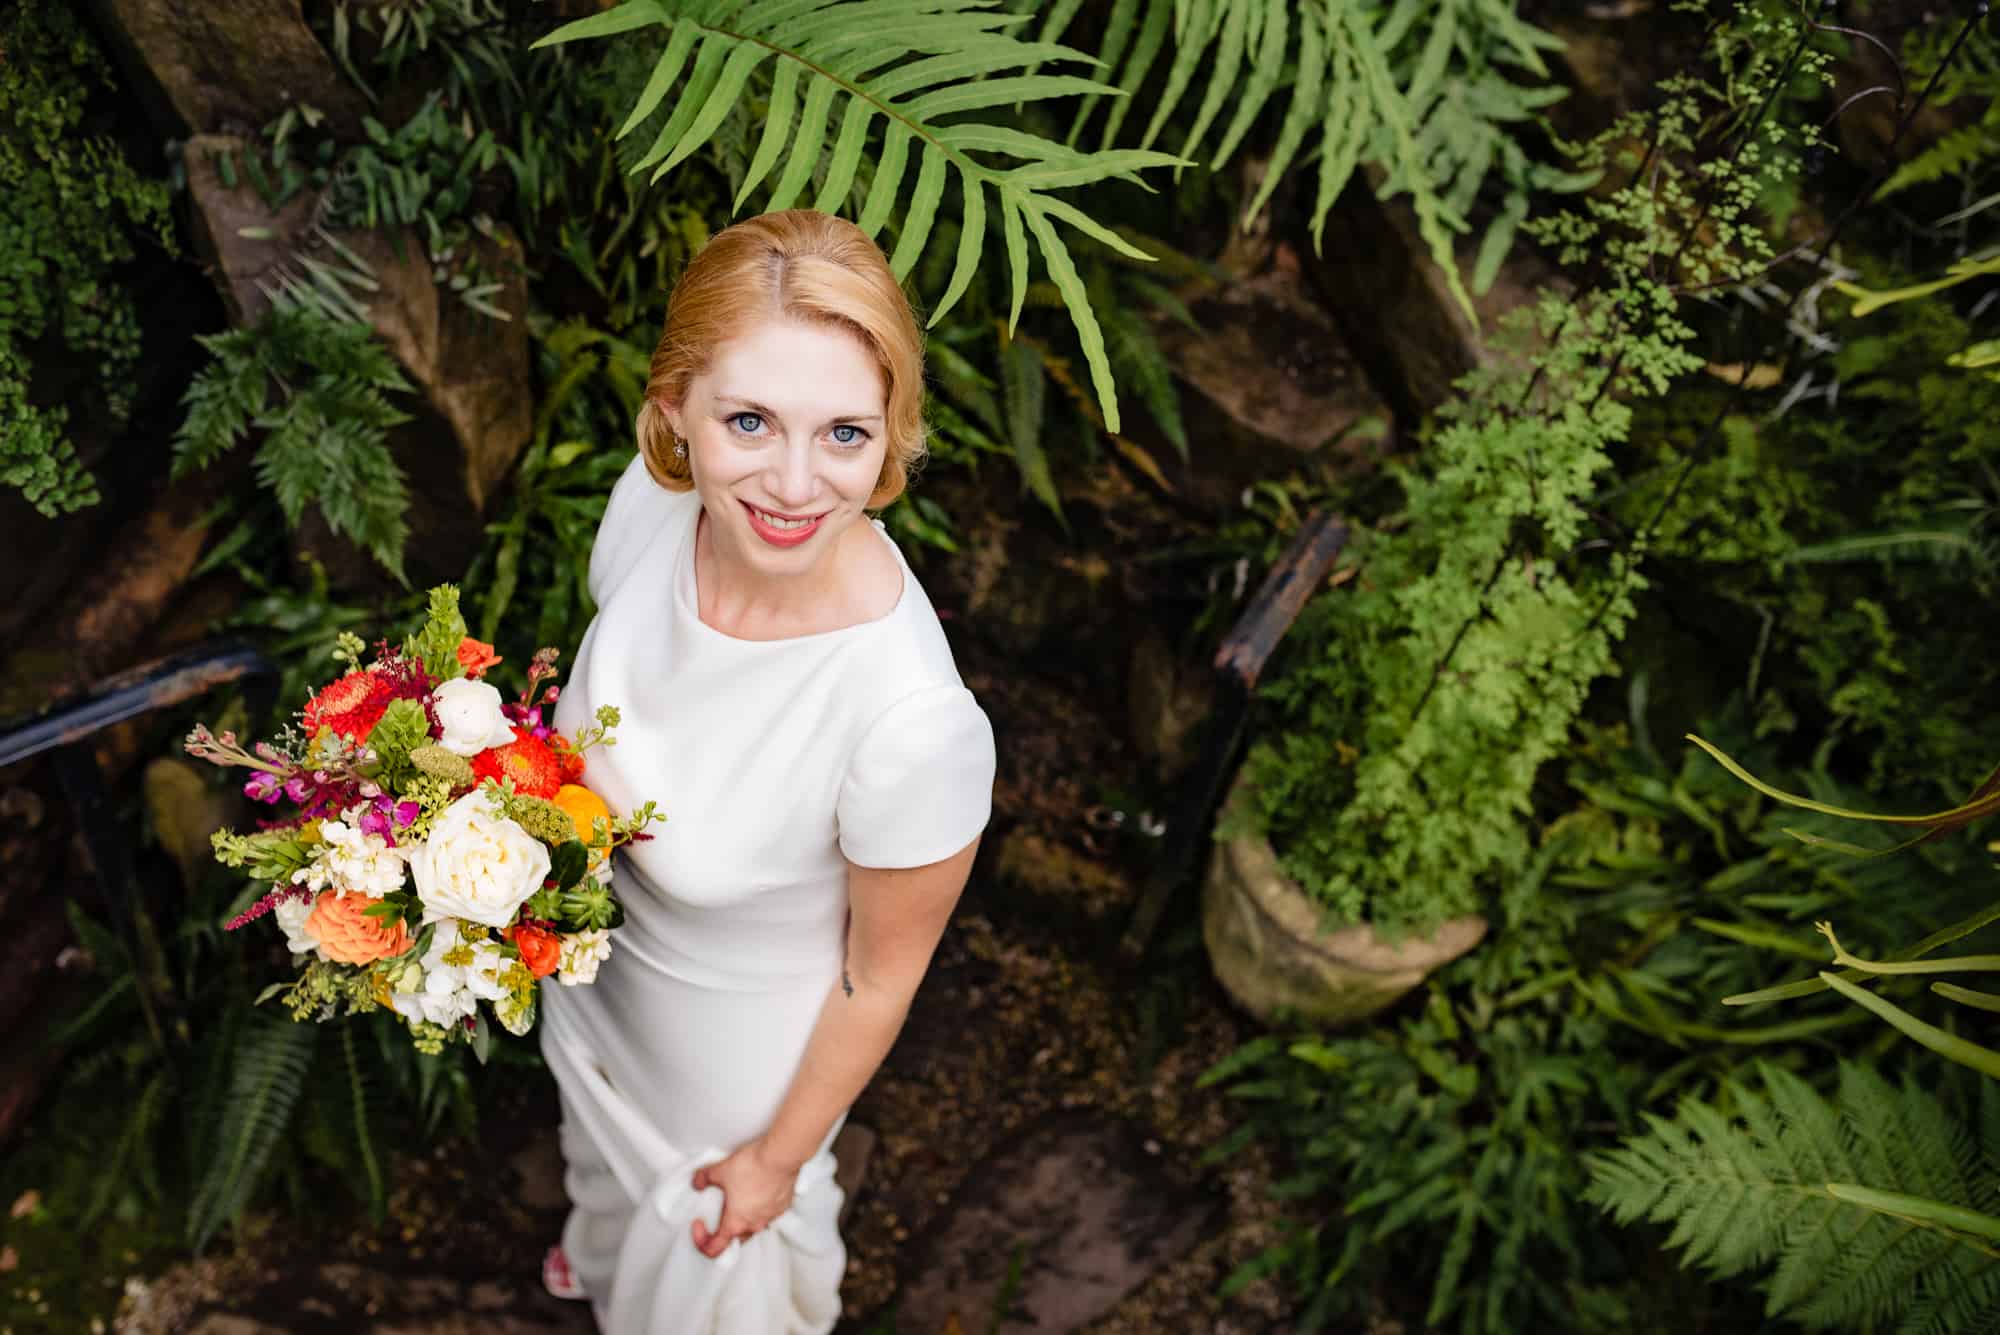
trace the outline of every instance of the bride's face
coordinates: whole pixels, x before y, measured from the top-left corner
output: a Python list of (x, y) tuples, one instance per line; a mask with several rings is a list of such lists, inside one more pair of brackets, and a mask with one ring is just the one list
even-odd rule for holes
[(694, 483), (712, 523), (718, 551), (772, 575), (797, 574), (811, 569), (834, 550), (843, 533), (859, 520), (880, 479), (886, 452), (886, 384), (874, 354), (858, 335), (842, 327), (780, 319), (764, 323), (717, 347), (706, 372), (694, 378), (683, 401), (667, 415), (686, 440)]

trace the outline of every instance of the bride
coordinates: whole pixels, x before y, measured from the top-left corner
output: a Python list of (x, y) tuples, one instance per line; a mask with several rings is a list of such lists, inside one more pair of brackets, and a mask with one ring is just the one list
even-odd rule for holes
[(987, 718), (962, 683), (930, 602), (872, 511), (896, 498), (923, 452), (921, 333), (881, 251), (851, 222), (800, 209), (752, 218), (715, 235), (673, 290), (638, 423), (640, 454), (612, 491), (587, 576), (598, 608), (558, 705), (557, 726), (569, 734), (606, 703), (623, 711), (615, 749), (591, 749), (585, 782), (617, 810), (656, 799), (669, 819), (614, 868), (628, 917), (594, 987), (544, 986), (543, 1051), (560, 1087), (569, 1218), (544, 1272), (553, 1291), (588, 1299), (611, 1335), (791, 1335), (832, 1329), (844, 1263), (830, 1145), (848, 1109), (890, 1049), (967, 877), (990, 807), (995, 751)]

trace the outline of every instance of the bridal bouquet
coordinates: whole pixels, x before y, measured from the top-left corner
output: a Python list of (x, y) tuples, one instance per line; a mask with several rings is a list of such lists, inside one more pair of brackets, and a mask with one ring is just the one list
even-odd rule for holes
[(608, 705), (572, 739), (544, 723), (541, 708), (558, 700), (554, 648), (535, 653), (520, 698), (507, 702), (484, 675), (501, 662), (489, 645), (467, 637), (455, 587), (431, 590), (428, 621), (399, 648), (378, 641), (370, 663), (363, 640), (344, 632), (334, 654), (349, 670), (312, 696), (298, 724), (246, 749), (233, 734), (196, 726), (184, 745), (193, 756), (254, 771), (243, 791), (256, 801), (293, 810), (250, 833), (221, 830), (212, 838), (217, 858), (271, 888), (226, 925), (233, 930), (268, 915), (284, 933), (300, 972), (258, 998), (282, 995), (295, 1020), (333, 1018), (387, 1007), (403, 1018), (420, 1050), (438, 1052), (447, 1041), (470, 1041), (483, 1059), (490, 1035), (480, 1001), (509, 1033), (525, 1034), (534, 1024), (538, 981), (552, 975), (565, 986), (592, 983), (624, 914), (612, 894), (609, 853), (659, 818), (652, 803), (621, 817), (579, 782), (589, 748), (612, 745), (619, 712)]

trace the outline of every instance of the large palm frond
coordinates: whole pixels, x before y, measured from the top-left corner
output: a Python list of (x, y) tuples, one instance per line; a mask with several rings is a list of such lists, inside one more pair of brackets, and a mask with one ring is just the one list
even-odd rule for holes
[(1179, 158), (1147, 148), (1086, 152), (972, 114), (1027, 102), (1117, 91), (1088, 77), (1015, 72), (1048, 63), (1096, 64), (1089, 55), (1049, 42), (1023, 40), (1008, 32), (1028, 20), (978, 0), (629, 0), (613, 9), (557, 28), (538, 45), (666, 27), (667, 46), (619, 133), (624, 137), (653, 117), (677, 86), (679, 99), (634, 168), (661, 176), (703, 146), (762, 67), (772, 65), (765, 127), (734, 202), (738, 208), (776, 171), (766, 210), (796, 207), (826, 159), (812, 208), (834, 213), (848, 207), (876, 119), (884, 124), (876, 164), (854, 218), (871, 237), (881, 232), (902, 197), (913, 158), (916, 165), (890, 263), (899, 278), (907, 276), (923, 252), (951, 175), (959, 180), (962, 214), (954, 269), (929, 318), (933, 327), (964, 293), (984, 253), (989, 205), (998, 213), (1010, 273), (1013, 327), (1029, 286), (1030, 236), (1075, 325), (1108, 425), (1117, 430), (1118, 411), (1105, 340), (1058, 222), (1136, 259), (1145, 254), (1052, 192), (1177, 163)]

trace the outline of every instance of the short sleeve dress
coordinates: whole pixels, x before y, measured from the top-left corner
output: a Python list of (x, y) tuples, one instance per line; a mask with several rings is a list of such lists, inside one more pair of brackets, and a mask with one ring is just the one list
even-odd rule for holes
[(554, 721), (570, 736), (604, 703), (622, 711), (615, 747), (590, 750), (585, 781), (617, 811), (655, 800), (668, 819), (615, 857), (616, 888), (628, 915), (593, 986), (543, 985), (542, 1050), (560, 1085), (565, 1184), (572, 1205), (562, 1242), (605, 1330), (613, 1335), (805, 1335), (834, 1327), (846, 1255), (835, 1223), (841, 1200), (828, 1139), (798, 1176), (793, 1205), (775, 1224), (710, 1261), (691, 1242), (692, 1219), (718, 1223), (721, 1190), (693, 1191), (691, 1174), (765, 1132), (773, 1122), (844, 959), (848, 866), (917, 867), (960, 851), (989, 819), (995, 753), (988, 720), (960, 679), (933, 608), (898, 550), (903, 593), (886, 616), (834, 631), (774, 641), (740, 641), (699, 620), (693, 560), (699, 497), (658, 487), (637, 458), (615, 487), (593, 549), (588, 578), (598, 609), (567, 676)]

